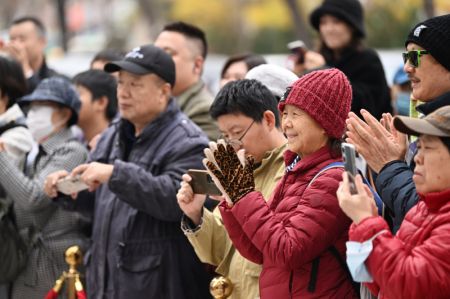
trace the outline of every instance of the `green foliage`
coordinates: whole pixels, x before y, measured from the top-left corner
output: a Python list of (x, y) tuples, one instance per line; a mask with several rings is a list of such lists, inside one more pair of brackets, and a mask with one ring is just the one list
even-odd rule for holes
[(379, 48), (400, 48), (404, 47), (404, 42), (407, 35), (413, 26), (418, 22), (417, 11), (418, 11), (417, 7), (405, 5), (400, 8), (402, 9), (393, 10), (392, 7), (381, 6), (374, 6), (366, 10), (365, 19), (366, 17), (367, 43), (370, 47)]
[(253, 39), (251, 46), (253, 52), (262, 54), (267, 53), (288, 53), (287, 43), (295, 39), (295, 33), (290, 29), (281, 30), (274, 28), (266, 27), (260, 29), (256, 34)]

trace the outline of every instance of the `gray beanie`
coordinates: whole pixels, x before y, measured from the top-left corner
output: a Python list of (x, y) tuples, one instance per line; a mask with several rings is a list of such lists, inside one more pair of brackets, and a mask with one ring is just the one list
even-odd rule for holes
[(269, 89), (272, 93), (275, 96), (279, 99), (285, 94), (286, 88), (293, 84), (298, 78), (294, 73), (284, 68), (277, 65), (271, 64), (262, 64), (252, 69), (246, 74), (245, 79), (254, 79), (259, 81)]

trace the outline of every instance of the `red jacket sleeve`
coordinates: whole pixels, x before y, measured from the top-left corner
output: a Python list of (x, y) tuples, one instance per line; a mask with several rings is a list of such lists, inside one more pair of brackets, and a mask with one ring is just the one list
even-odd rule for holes
[[(429, 237), (420, 244), (416, 246), (406, 243), (398, 237), (394, 236), (390, 233), (382, 234), (373, 240), (373, 250), (366, 262), (368, 269), (382, 293), (388, 298), (450, 298), (450, 281), (448, 277), (450, 270), (450, 222), (446, 219), (438, 223), (431, 230), (420, 232), (429, 234)], [(387, 225), (381, 217), (370, 217), (362, 221), (359, 225), (352, 227), (349, 239), (360, 242), (365, 241), (382, 229), (387, 229)], [(410, 228), (417, 230), (424, 229), (411, 224)]]
[[(351, 220), (345, 216), (338, 204), (336, 193), (342, 170), (331, 170), (322, 175), (306, 190), (300, 195), (287, 195), (281, 202), (285, 201), (284, 206), (289, 207), (289, 211), (274, 212), (266, 203), (259, 192), (250, 193), (233, 206), (231, 210), (235, 218), (253, 244), (263, 253), (264, 259), (269, 259), (273, 263), (291, 269), (295, 269), (319, 256), (324, 252), (340, 238), (345, 237)], [(295, 190), (297, 186), (291, 186), (290, 190)], [(287, 213), (288, 217), (283, 217), (283, 213)], [(238, 249), (240, 244), (235, 244)]]
[(230, 209), (224, 200), (219, 206), (220, 211), (224, 225), (233, 244), (242, 256), (251, 261), (257, 264), (262, 264), (263, 261), (262, 254), (252, 243), (250, 239), (247, 237), (234, 217)]

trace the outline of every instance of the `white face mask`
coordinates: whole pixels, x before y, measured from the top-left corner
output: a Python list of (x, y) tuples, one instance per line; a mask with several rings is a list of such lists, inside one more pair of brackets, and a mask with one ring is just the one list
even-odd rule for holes
[(55, 128), (52, 122), (52, 115), (54, 111), (54, 108), (50, 106), (44, 106), (38, 105), (40, 106), (31, 106), (27, 116), (27, 120), (26, 123), (34, 140), (39, 143), (40, 143), (50, 136), (53, 132)]
[(354, 281), (359, 282), (373, 282), (372, 276), (369, 272), (365, 264), (365, 262), (371, 253), (373, 249), (373, 240), (381, 234), (387, 232), (386, 230), (382, 230), (366, 241), (361, 243), (360, 242), (350, 241), (346, 242), (347, 252), (346, 251), (347, 258), (346, 262), (351, 274)]

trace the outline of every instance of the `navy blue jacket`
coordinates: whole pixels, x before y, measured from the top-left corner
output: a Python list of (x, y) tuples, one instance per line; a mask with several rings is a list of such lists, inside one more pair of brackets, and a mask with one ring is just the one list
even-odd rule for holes
[[(386, 164), (379, 173), (376, 180), (376, 187), (378, 192), (386, 206), (388, 207), (392, 215), (394, 233), (398, 230), (407, 212), (417, 203), (419, 198), (412, 178), (415, 165), (413, 161), (393, 161)], [(421, 105), (415, 108), (420, 112), (426, 116), (441, 107), (450, 105), (450, 91), (432, 101)]]
[(94, 221), (92, 234), (93, 244), (86, 260), (87, 266), (87, 285), (88, 297), (93, 299), (168, 298), (210, 298), (208, 287), (210, 278), (180, 228), (181, 211), (177, 203), (176, 194), (180, 185), (181, 175), (191, 168), (202, 168), (203, 149), (207, 146), (208, 139), (200, 129), (181, 112), (172, 98), (166, 111), (144, 129), (140, 136), (134, 138), (134, 127), (127, 121), (123, 119), (112, 125), (102, 136), (92, 157), (92, 161), (114, 164), (114, 170), (108, 184), (103, 184), (95, 193)]

